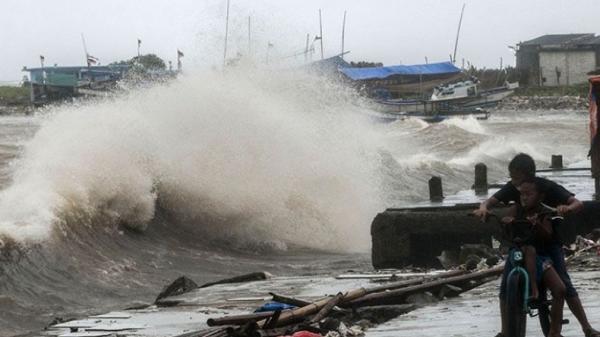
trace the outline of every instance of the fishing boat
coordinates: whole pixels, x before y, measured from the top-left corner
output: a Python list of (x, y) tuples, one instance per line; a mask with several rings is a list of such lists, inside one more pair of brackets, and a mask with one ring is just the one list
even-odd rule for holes
[(518, 86), (518, 83), (505, 83), (503, 86), (486, 90), (479, 90), (477, 80), (468, 80), (436, 87), (429, 99), (417, 100), (419, 99), (382, 99), (376, 100), (377, 109), (384, 112), (393, 113), (432, 113), (450, 111), (464, 111), (469, 114), (473, 109), (481, 108), (481, 109), (495, 106), (505, 98), (511, 95)]
[(401, 120), (414, 119), (419, 119), (429, 123), (438, 123), (453, 117), (461, 117), (472, 116), (478, 120), (487, 120), (491, 114), (488, 110), (481, 108), (469, 108), (471, 109), (453, 110), (441, 111), (434, 113), (394, 113), (375, 111), (370, 114), (371, 119), (377, 122), (384, 123), (389, 123)]

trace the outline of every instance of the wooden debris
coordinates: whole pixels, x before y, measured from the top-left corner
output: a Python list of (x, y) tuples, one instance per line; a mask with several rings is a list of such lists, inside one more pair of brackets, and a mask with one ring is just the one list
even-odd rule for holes
[(270, 278), (273, 276), (267, 272), (255, 272), (238, 276), (221, 280), (214, 282), (210, 282), (202, 285), (198, 288), (203, 288), (219, 284), (238, 283), (265, 280)]
[(285, 296), (271, 292), (268, 293), (272, 296), (272, 300), (277, 302), (296, 306), (298, 307), (302, 307), (311, 304), (312, 302), (296, 298)]
[(198, 286), (194, 281), (184, 276), (181, 276), (164, 288), (154, 301), (155, 304), (162, 299), (168, 297), (180, 295), (188, 292), (192, 290), (197, 288)]
[(381, 305), (379, 304), (398, 304), (399, 300), (409, 295), (420, 292), (432, 291), (448, 284), (464, 284), (473, 280), (484, 279), (491, 276), (500, 275), (504, 269), (503, 265), (491, 268), (485, 270), (464, 275), (441, 279), (412, 286), (383, 292), (372, 293), (348, 303), (348, 306)]
[(321, 310), (308, 322), (311, 323), (315, 323), (320, 321), (327, 316), (332, 309), (344, 298), (344, 294), (340, 293), (338, 293), (338, 294), (330, 299)]
[[(226, 325), (231, 326), (240, 326), (236, 329), (230, 326), (228, 337), (272, 337), (290, 334), (299, 330), (311, 329), (325, 333), (331, 330), (347, 329), (344, 324), (340, 323), (342, 319), (346, 320), (366, 317), (377, 322), (387, 320), (414, 309), (416, 305), (388, 305), (402, 303), (408, 295), (420, 293), (431, 292), (442, 298), (446, 297), (455, 296), (480, 284), (487, 279), (501, 274), (504, 267), (499, 266), (482, 271), (469, 273), (464, 270), (455, 270), (443, 273), (408, 280), (393, 282), (370, 288), (360, 288), (317, 300), (313, 302), (272, 293), (273, 300), (282, 303), (298, 306), (298, 308), (271, 312), (267, 312), (212, 318), (207, 321), (208, 326)], [(338, 306), (342, 308), (353, 308), (352, 314), (338, 310), (334, 318), (330, 315)], [(380, 310), (389, 310), (388, 314), (382, 314)], [(369, 309), (359, 308), (367, 306), (373, 306)], [(211, 337), (225, 337), (223, 336), (207, 336)]]
[(260, 313), (242, 314), (244, 315), (227, 316), (219, 318), (209, 318), (207, 321), (207, 325), (210, 326), (235, 325), (241, 325), (245, 324), (249, 322), (256, 322), (264, 319), (273, 316), (274, 312), (258, 312)]

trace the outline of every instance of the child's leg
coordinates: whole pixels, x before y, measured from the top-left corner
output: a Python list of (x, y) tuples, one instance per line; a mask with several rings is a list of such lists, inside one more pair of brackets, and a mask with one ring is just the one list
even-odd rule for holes
[(561, 336), (560, 335), (562, 327), (563, 310), (566, 288), (560, 277), (553, 267), (549, 267), (543, 274), (543, 281), (546, 286), (552, 293), (552, 303), (549, 337)]
[(539, 293), (537, 281), (536, 268), (536, 259), (537, 255), (534, 247), (529, 245), (522, 245), (521, 249), (524, 255), (525, 267), (529, 275), (530, 284), (531, 292), (531, 299), (538, 299)]

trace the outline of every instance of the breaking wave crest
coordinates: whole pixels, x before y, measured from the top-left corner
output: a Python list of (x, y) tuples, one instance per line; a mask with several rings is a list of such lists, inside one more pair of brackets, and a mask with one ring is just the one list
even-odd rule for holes
[(381, 204), (377, 182), (378, 138), (363, 119), (351, 93), (319, 78), (293, 72), (275, 74), (256, 71), (232, 74), (208, 73), (191, 75), (169, 84), (131, 93), (125, 97), (90, 105), (60, 107), (54, 110), (26, 146), (22, 157), (17, 163), (12, 184), (0, 194), (0, 233), (21, 241), (44, 241), (55, 233), (88, 227), (120, 225), (143, 232), (155, 217), (158, 205), (183, 222), (194, 221), (195, 226), (205, 226), (209, 235), (268, 239), (288, 241), (305, 236), (304, 245), (364, 249), (368, 243), (366, 237), (371, 218)]

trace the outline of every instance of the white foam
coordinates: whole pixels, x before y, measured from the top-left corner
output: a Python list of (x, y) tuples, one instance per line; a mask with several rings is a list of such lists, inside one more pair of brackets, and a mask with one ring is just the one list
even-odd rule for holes
[[(298, 240), (307, 245), (366, 249), (369, 241), (368, 231), (372, 216), (381, 208), (375, 176), (377, 139), (364, 122), (353, 113), (352, 96), (344, 90), (306, 75), (287, 73), (277, 75), (257, 71), (249, 73), (204, 73), (186, 77), (171, 84), (132, 93), (126, 98), (91, 105), (63, 107), (56, 110), (27, 145), (14, 175), (14, 183), (0, 194), (0, 233), (24, 240), (45, 240), (55, 229), (70, 230), (62, 225), (71, 218), (80, 219), (80, 226), (107, 226), (119, 222), (142, 231), (154, 216), (156, 199), (182, 216), (201, 221), (205, 218), (220, 219), (216, 232), (273, 237), (273, 239)], [(100, 214), (113, 223), (94, 221)]]
[(450, 126), (454, 126), (464, 130), (471, 133), (480, 134), (486, 134), (486, 131), (482, 124), (474, 116), (470, 115), (465, 117), (456, 117), (448, 118), (440, 123)]

